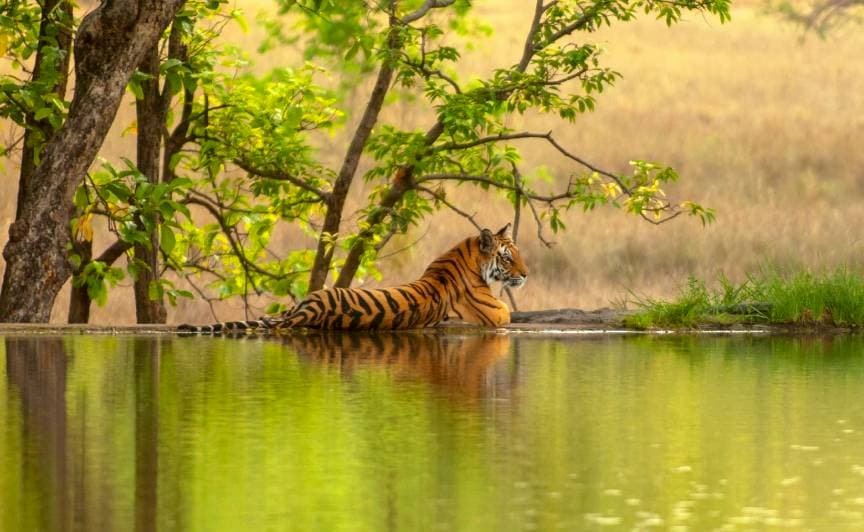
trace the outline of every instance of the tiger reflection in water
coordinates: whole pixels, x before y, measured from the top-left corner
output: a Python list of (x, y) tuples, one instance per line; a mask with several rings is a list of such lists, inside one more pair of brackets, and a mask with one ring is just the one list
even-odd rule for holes
[(488, 332), (460, 332), (447, 330), (435, 332), (416, 332), (368, 334), (345, 332), (312, 332), (287, 336), (279, 339), (304, 360), (316, 363), (328, 369), (336, 369), (345, 376), (352, 376), (356, 370), (366, 368), (382, 368), (398, 379), (426, 381), (447, 394), (471, 401), (479, 400), (489, 396), (508, 397), (516, 377), (502, 364), (496, 364), (507, 357), (511, 343), (508, 335)]

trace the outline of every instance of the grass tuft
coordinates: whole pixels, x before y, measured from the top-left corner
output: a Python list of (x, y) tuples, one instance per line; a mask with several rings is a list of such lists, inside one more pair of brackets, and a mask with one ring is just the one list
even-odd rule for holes
[(656, 327), (694, 327), (700, 325), (728, 325), (739, 323), (787, 324), (856, 327), (864, 325), (864, 276), (844, 267), (828, 273), (816, 273), (804, 270), (785, 274), (773, 269), (766, 269), (749, 277), (742, 284), (736, 284), (721, 275), (715, 288), (708, 288), (704, 281), (691, 277), (672, 302), (634, 296), (633, 301), (640, 310), (625, 319), (626, 326), (641, 329)]

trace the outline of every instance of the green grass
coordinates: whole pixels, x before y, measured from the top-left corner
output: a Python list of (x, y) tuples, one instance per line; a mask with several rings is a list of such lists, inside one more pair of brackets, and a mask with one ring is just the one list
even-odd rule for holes
[(864, 325), (864, 275), (842, 268), (829, 273), (816, 273), (805, 271), (784, 274), (769, 268), (751, 276), (741, 284), (736, 284), (721, 275), (715, 288), (709, 288), (704, 281), (692, 277), (675, 300), (669, 301), (640, 297), (633, 298), (639, 310), (624, 320), (627, 326), (640, 329), (656, 327), (694, 327), (702, 325), (763, 324), (788, 324), (856, 327)]

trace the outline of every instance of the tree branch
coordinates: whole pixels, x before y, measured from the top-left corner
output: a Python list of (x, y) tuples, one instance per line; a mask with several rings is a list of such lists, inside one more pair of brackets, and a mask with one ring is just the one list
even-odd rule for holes
[(447, 7), (455, 3), (455, 0), (425, 0), (421, 6), (413, 12), (406, 15), (400, 19), (400, 22), (406, 25), (410, 24), (423, 17), (431, 10), (434, 9)]
[(547, 139), (551, 138), (551, 132), (543, 133), (523, 132), (517, 133), (505, 133), (479, 138), (472, 141), (462, 143), (454, 142), (448, 143), (433, 147), (429, 151), (433, 153), (441, 151), (461, 150), (466, 149), (484, 144), (492, 143), (507, 140), (511, 140), (537, 138)]
[(117, 240), (103, 251), (94, 261), (99, 261), (104, 263), (109, 266), (113, 265), (116, 260), (132, 247), (132, 244), (121, 240)]
[(330, 193), (313, 186), (304, 180), (296, 176), (276, 170), (267, 170), (255, 167), (242, 159), (238, 158), (232, 162), (240, 168), (250, 174), (258, 176), (263, 178), (289, 182), (298, 187), (317, 196), (325, 203), (330, 201)]
[(483, 229), (475, 220), (476, 213), (472, 215), (462, 210), (447, 200), (443, 192), (438, 192), (428, 188), (417, 185), (416, 190), (429, 194), (437, 201), (443, 204), (450, 209), (467, 220), (479, 231)]
[[(243, 268), (246, 278), (252, 280), (249, 270), (253, 270), (257, 273), (280, 281), (283, 277), (263, 269), (253, 262), (248, 260), (242, 250), (241, 245), (231, 233), (231, 227), (226, 224), (218, 208), (207, 200), (200, 198), (190, 197), (186, 199), (187, 203), (201, 206), (210, 213), (219, 225), (223, 233), (227, 238), (235, 256)], [(253, 279), (252, 284), (256, 294), (261, 294)]]
[(540, 27), (542, 16), (545, 11), (542, 0), (536, 0), (535, 10), (531, 25), (527, 34), (525, 43), (523, 49), (523, 54), (516, 68), (520, 72), (525, 72), (530, 62), (534, 55), (538, 50), (535, 46), (534, 41)]

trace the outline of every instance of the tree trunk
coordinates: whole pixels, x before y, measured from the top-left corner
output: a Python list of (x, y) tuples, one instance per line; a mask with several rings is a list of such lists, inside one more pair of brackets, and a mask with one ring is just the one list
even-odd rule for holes
[[(364, 148), (373, 128), (376, 123), (391, 83), (394, 71), (393, 63), (386, 59), (382, 65), (363, 115), (352, 139), (328, 202), (324, 223), (318, 241), (318, 246), (310, 277), (309, 292), (319, 290), (324, 286), (333, 256), (334, 246), (328, 242), (327, 235), (334, 236), (339, 232), (344, 205)], [(398, 31), (392, 29), (388, 37), (388, 47), (392, 50), (397, 49), (399, 45)]]
[(65, 250), (70, 238), (69, 223), (72, 211), (72, 196), (95, 157), (113, 121), (128, 80), (147, 52), (158, 40), (184, 0), (105, 0), (100, 6), (86, 16), (80, 24), (74, 48), (76, 57), (76, 91), (65, 124), (42, 150), (41, 164), (35, 169), (21, 199), (16, 219), (9, 231), (9, 239), (3, 253), (7, 263), (0, 295), (0, 322), (48, 322), (56, 295), (72, 273)]
[[(141, 82), (143, 98), (136, 101), (137, 129), (137, 167), (150, 183), (159, 183), (160, 157), (163, 130), (165, 122), (162, 100), (159, 89), (159, 51), (157, 42), (149, 49), (139, 67), (139, 71), (151, 77)], [(167, 313), (163, 299), (150, 299), (150, 284), (159, 281), (159, 248), (158, 227), (154, 226), (149, 235), (150, 246), (136, 244), (134, 248), (135, 259), (146, 265), (138, 274), (134, 281), (134, 291), (137, 323), (166, 323)], [(147, 231), (142, 220), (137, 220), (138, 230)]]
[[(184, 84), (184, 97), (181, 120), (169, 138), (165, 140), (161, 177), (162, 181), (170, 181), (174, 176), (170, 163), (172, 156), (180, 151), (188, 139), (186, 138), (194, 95)], [(85, 286), (77, 287), (73, 286), (71, 294), (68, 318), (69, 323), (88, 323), (92, 302)], [(188, 58), (188, 50), (181, 37), (182, 33), (177, 27), (178, 23), (175, 18), (171, 31), (168, 56), (186, 62)], [(96, 260), (112, 266), (118, 258), (133, 246), (118, 240), (103, 252)], [(166, 84), (161, 94), (158, 111), (164, 124), (172, 98), (168, 85)], [(78, 247), (84, 244), (75, 242), (76, 252), (83, 257), (82, 251), (89, 251), (86, 255), (86, 261), (91, 261), (92, 246), (84, 250)], [(149, 57), (152, 62), (152, 54), (148, 54), (141, 67), (145, 72), (156, 72), (155, 67), (146, 65)], [(152, 120), (146, 120), (148, 133), (152, 130)], [(145, 91), (145, 96), (152, 102), (152, 94)], [(139, 152), (138, 160), (139, 168), (142, 163)], [(138, 151), (152, 152), (152, 148)], [(138, 315), (138, 322), (145, 323)], [(77, 271), (72, 274), (76, 276), (81, 272)], [(87, 262), (82, 261), (82, 269)], [(140, 112), (137, 106), (135, 112)]]
[(135, 481), (134, 500), (135, 530), (140, 532), (157, 530), (158, 518), (159, 428), (159, 402), (161, 349), (162, 341), (156, 338), (136, 338), (133, 345), (135, 355), (133, 365), (135, 393)]
[[(64, 99), (68, 78), (72, 40), (71, 31), (73, 16), (71, 3), (67, 0), (45, 0), (42, 10), (39, 33), (39, 47), (36, 54), (32, 76), (32, 80), (37, 81), (44, 75), (46, 70), (54, 67), (46, 64), (46, 56), (44, 51), (49, 35), (54, 35), (59, 49), (64, 53), (56, 66), (57, 80), (52, 90), (59, 98)], [(25, 192), (30, 187), (31, 177), (36, 167), (36, 155), (38, 147), (32, 130), (26, 129), (24, 135), (20, 169), (17, 210), (16, 217), (20, 216)], [(53, 136), (53, 129), (48, 119), (36, 120), (34, 116), (27, 116), (28, 126), (38, 127), (44, 136), (43, 144)]]
[[(405, 194), (414, 187), (413, 178), (414, 166), (402, 168), (394, 177), (393, 182), (376, 209), (367, 218), (369, 229), (360, 233), (359, 237), (350, 250), (334, 286), (346, 288), (350, 286), (358, 269), (368, 241), (373, 236), (375, 227), (384, 221), (391, 211), (402, 199)], [(425, 138), (425, 144), (430, 147), (440, 136), (444, 130), (443, 122), (438, 121), (427, 132)]]
[[(67, 321), (70, 323), (88, 323), (89, 319), (92, 300), (89, 296), (86, 285), (77, 286), (73, 283), (71, 290)], [(93, 242), (85, 240), (84, 241), (72, 240), (73, 252), (77, 254), (81, 259), (80, 266), (81, 270), (92, 260)], [(80, 275), (80, 271), (75, 271), (74, 276)]]

